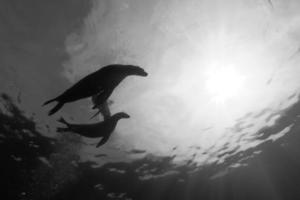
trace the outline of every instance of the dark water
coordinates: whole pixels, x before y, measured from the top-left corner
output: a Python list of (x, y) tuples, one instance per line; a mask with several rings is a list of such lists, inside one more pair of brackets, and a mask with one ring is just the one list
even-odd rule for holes
[[(79, 140), (73, 137), (71, 142), (67, 135), (54, 139), (43, 136), (40, 131), (41, 127), (37, 127), (34, 116), (28, 116), (23, 113), (9, 96), (2, 94), (1, 99), (0, 127), (1, 135), (1, 183), (2, 195), (9, 199), (150, 199), (176, 199), (180, 200), (187, 199), (294, 199), (300, 198), (299, 186), (300, 182), (299, 161), (299, 123), (295, 123), (291, 131), (282, 138), (273, 143), (267, 142), (260, 145), (254, 149), (243, 152), (239, 156), (248, 157), (246, 164), (233, 167), (227, 167), (233, 163), (235, 158), (231, 158), (221, 165), (213, 165), (197, 167), (191, 163), (180, 166), (172, 164), (172, 157), (157, 157), (149, 155), (131, 162), (108, 163), (100, 167), (94, 167), (94, 162), (80, 162), (77, 152)], [(287, 113), (287, 116), (296, 118), (300, 107), (300, 103), (296, 103)], [(288, 118), (280, 121), (279, 126), (284, 126)], [(254, 150), (262, 152), (257, 155), (253, 154)], [(100, 153), (99, 158), (108, 156)], [(140, 153), (138, 150), (132, 153)]]

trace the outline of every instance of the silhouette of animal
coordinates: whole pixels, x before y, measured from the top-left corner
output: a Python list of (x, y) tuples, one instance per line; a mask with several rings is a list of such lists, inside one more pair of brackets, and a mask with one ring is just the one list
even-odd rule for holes
[(103, 121), (98, 123), (88, 124), (73, 124), (68, 122), (63, 118), (61, 117), (58, 121), (66, 125), (68, 127), (64, 128), (60, 128), (62, 127), (57, 128), (57, 132), (73, 132), (85, 137), (94, 138), (102, 137), (102, 138), (96, 146), (97, 147), (98, 147), (106, 143), (114, 130), (119, 120), (123, 118), (127, 118), (131, 117), (127, 114), (123, 112), (120, 112), (113, 115), (109, 118)]
[(114, 65), (109, 65), (102, 68), (93, 73), (88, 75), (80, 80), (74, 85), (57, 97), (53, 99), (47, 101), (42, 105), (46, 105), (52, 102), (57, 101), (57, 105), (49, 111), (48, 115), (51, 115), (58, 111), (66, 103), (76, 101), (85, 98), (90, 97), (97, 94), (98, 96), (98, 103), (101, 104), (105, 102), (109, 97), (112, 93), (115, 88), (119, 85), (122, 80), (131, 75), (144, 76), (149, 75), (141, 67), (130, 65), (124, 65), (116, 64)]

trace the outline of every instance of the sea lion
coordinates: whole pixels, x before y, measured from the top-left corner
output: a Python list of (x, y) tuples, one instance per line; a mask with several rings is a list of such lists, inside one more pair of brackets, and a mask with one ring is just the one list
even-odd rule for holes
[(96, 147), (98, 147), (106, 143), (109, 138), (111, 134), (114, 130), (116, 126), (118, 121), (123, 118), (127, 118), (131, 117), (126, 113), (122, 112), (120, 112), (113, 115), (109, 118), (103, 121), (98, 123), (88, 124), (72, 124), (67, 122), (64, 118), (60, 118), (58, 121), (66, 125), (68, 127), (64, 128), (60, 128), (62, 127), (57, 128), (57, 132), (72, 132), (76, 133), (85, 137), (94, 138), (102, 137), (102, 138), (99, 142)]
[(57, 97), (53, 99), (47, 101), (42, 105), (46, 105), (57, 100), (58, 104), (54, 108), (49, 111), (48, 115), (51, 115), (58, 111), (64, 104), (75, 101), (85, 98), (90, 97), (97, 94), (98, 95), (99, 103), (104, 103), (109, 97), (112, 93), (115, 88), (119, 85), (122, 80), (131, 75), (144, 76), (149, 75), (142, 68), (137, 66), (129, 65), (113, 64), (115, 65), (109, 65), (102, 68), (93, 73), (88, 75), (80, 80), (74, 85)]

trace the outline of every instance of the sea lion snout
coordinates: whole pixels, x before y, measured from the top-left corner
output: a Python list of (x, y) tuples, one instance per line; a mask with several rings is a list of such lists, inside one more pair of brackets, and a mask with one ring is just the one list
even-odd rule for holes
[(144, 76), (142, 77), (148, 76), (148, 74), (142, 67), (134, 65), (127, 65), (127, 67), (129, 75), (133, 75)]
[(148, 76), (148, 73), (142, 68), (138, 66), (136, 66), (140, 69), (139, 74), (139, 75), (144, 77)]
[(118, 119), (125, 118), (130, 118), (130, 115), (124, 112), (120, 112), (116, 114), (114, 114), (120, 118)]
[(124, 118), (130, 118), (130, 115), (129, 115), (126, 113), (125, 112)]
[(145, 77), (148, 76), (148, 73), (144, 71), (141, 73), (141, 76)]

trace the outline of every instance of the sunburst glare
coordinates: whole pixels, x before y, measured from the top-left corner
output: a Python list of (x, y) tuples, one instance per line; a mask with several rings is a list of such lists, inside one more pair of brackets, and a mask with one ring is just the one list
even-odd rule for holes
[(205, 85), (208, 92), (211, 96), (212, 100), (217, 103), (223, 103), (230, 99), (235, 97), (242, 91), (244, 84), (245, 80), (245, 76), (244, 76), (238, 72), (234, 68), (230, 66), (230, 67), (217, 68), (211, 69), (207, 72), (206, 85)]

